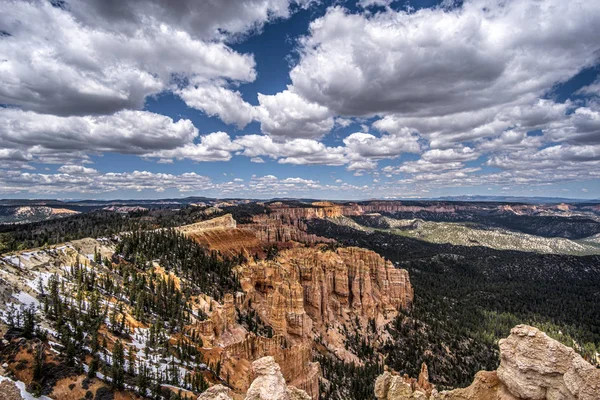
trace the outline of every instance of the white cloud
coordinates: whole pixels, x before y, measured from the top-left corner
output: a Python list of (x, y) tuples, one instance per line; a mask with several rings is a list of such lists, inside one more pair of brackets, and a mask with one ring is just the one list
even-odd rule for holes
[(478, 158), (480, 155), (471, 148), (467, 147), (463, 147), (462, 149), (447, 149), (443, 150), (437, 149), (429, 150), (422, 154), (422, 159), (425, 161), (437, 164), (441, 164), (457, 162), (464, 162), (474, 160)]
[(155, 151), (175, 148), (191, 142), (199, 134), (191, 121), (182, 119), (176, 122), (166, 116), (144, 111), (121, 111), (113, 115), (103, 116), (63, 117), (5, 108), (0, 110), (0, 148), (14, 152), (18, 156), (23, 155), (27, 159), (49, 162), (53, 159), (73, 158), (86, 158), (86, 153), (97, 152), (113, 152), (142, 155)]
[(574, 93), (580, 95), (600, 96), (600, 78), (598, 79), (597, 79), (592, 83), (581, 88)]
[(62, 165), (58, 170), (60, 173), (72, 175), (91, 175), (96, 174), (99, 172), (95, 169), (86, 167), (78, 165)]
[(597, 28), (600, 24), (600, 5), (596, 2), (567, 2), (556, 0), (541, 2), (506, 2), (490, 0), (472, 0), (450, 10), (442, 8), (422, 9), (414, 12), (390, 10), (372, 15), (351, 14), (339, 6), (331, 8), (325, 16), (312, 22), (309, 35), (301, 41), (301, 59), (290, 73), (294, 89), (308, 100), (316, 102), (342, 115), (368, 115), (384, 113), (425, 117), (440, 116), (522, 101), (532, 101), (556, 83), (568, 79), (584, 67), (592, 65), (597, 61)]
[(146, 157), (153, 157), (163, 159), (188, 159), (199, 162), (216, 161), (229, 161), (232, 157), (231, 152), (238, 150), (242, 147), (232, 142), (228, 134), (224, 132), (214, 132), (200, 137), (200, 143), (188, 143), (183, 146), (168, 150), (163, 150), (147, 154)]
[(75, 166), (66, 166), (59, 168), (60, 173), (52, 174), (30, 173), (17, 171), (5, 171), (0, 178), (0, 193), (12, 193), (19, 192), (52, 194), (61, 192), (84, 193), (102, 193), (126, 190), (140, 191), (145, 190), (161, 191), (173, 188), (183, 192), (193, 190), (206, 190), (214, 186), (210, 179), (192, 172), (177, 175), (162, 173), (153, 173), (145, 171), (137, 171), (121, 173), (101, 173), (79, 169)]
[(258, 30), (266, 23), (279, 18), (286, 18), (290, 16), (292, 6), (307, 7), (313, 1), (309, 0), (292, 1), (286, 0), (246, 0), (242, 2), (235, 0), (203, 1), (185, 0), (172, 1), (166, 0), (132, 0), (116, 2), (108, 2), (102, 0), (81, 1), (69, 2), (68, 6), (78, 18), (91, 25), (103, 28), (109, 27), (128, 34), (132, 25), (141, 25), (149, 21), (159, 21), (165, 24), (178, 26), (195, 36), (207, 40), (218, 39), (223, 40), (234, 39), (238, 36)]
[(198, 84), (186, 87), (177, 91), (177, 93), (185, 102), (190, 107), (204, 111), (208, 116), (217, 116), (224, 122), (228, 124), (236, 124), (241, 130), (254, 119), (255, 113), (254, 107), (248, 103), (244, 101), (239, 91), (233, 91), (214, 84)]
[(237, 53), (222, 43), (197, 40), (175, 25), (164, 24), (158, 20), (140, 15), (141, 23), (127, 25), (127, 29), (115, 31), (112, 24), (89, 26), (61, 8), (52, 6), (49, 1), (6, 1), (0, 16), (0, 26), (10, 35), (0, 38), (0, 51), (3, 61), (0, 65), (0, 103), (14, 105), (39, 112), (61, 115), (108, 114), (124, 109), (138, 109), (142, 107), (147, 96), (168, 89), (170, 84), (183, 78), (222, 79), (237, 81), (251, 81), (255, 79), (254, 60), (252, 56)]
[(281, 142), (274, 141), (271, 137), (263, 135), (245, 135), (235, 139), (234, 143), (243, 147), (244, 149), (241, 154), (248, 157), (257, 157), (264, 156), (277, 159), (279, 163), (296, 164), (342, 165), (346, 163), (345, 153), (344, 147), (327, 147), (323, 143), (308, 139), (294, 139)]
[(359, 132), (348, 135), (343, 141), (347, 148), (354, 156), (373, 159), (394, 158), (405, 152), (413, 153), (417, 153), (421, 150), (418, 141), (418, 136), (412, 135), (407, 131), (378, 137), (368, 133)]
[(388, 6), (395, 0), (359, 0), (356, 4), (360, 7), (366, 8), (375, 6), (384, 7)]
[(308, 138), (312, 139), (322, 137), (332, 129), (334, 125), (334, 120), (327, 108), (307, 101), (302, 97), (290, 90), (285, 91), (272, 95), (257, 94), (260, 105), (257, 109), (258, 116), (257, 118), (261, 123), (261, 129), (263, 133), (276, 137), (289, 138)]

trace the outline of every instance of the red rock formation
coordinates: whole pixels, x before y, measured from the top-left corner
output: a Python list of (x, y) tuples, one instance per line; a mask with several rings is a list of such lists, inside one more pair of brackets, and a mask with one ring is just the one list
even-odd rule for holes
[(296, 248), (280, 252), (276, 260), (252, 261), (239, 268), (240, 282), (250, 304), (267, 323), (273, 327), (277, 333), (295, 337), (307, 337), (313, 329), (313, 325), (320, 326), (333, 321), (347, 320), (354, 315), (372, 319), (389, 319), (396, 315), (398, 310), (411, 308), (413, 296), (413, 290), (405, 270), (397, 269), (388, 261), (371, 251), (358, 248), (340, 248), (335, 251), (327, 250), (323, 248)]
[(243, 252), (251, 254), (262, 251), (262, 243), (252, 230), (237, 228), (237, 224), (230, 213), (223, 216), (192, 224), (183, 226), (177, 228), (178, 230), (208, 248), (219, 252), (228, 256), (235, 256)]
[(252, 230), (261, 241), (267, 243), (283, 243), (291, 241), (312, 245), (319, 243), (333, 243), (335, 240), (318, 236), (313, 234), (306, 233), (306, 225), (302, 220), (293, 218), (283, 214), (275, 214), (265, 215), (254, 215), (252, 224), (243, 225), (243, 227)]

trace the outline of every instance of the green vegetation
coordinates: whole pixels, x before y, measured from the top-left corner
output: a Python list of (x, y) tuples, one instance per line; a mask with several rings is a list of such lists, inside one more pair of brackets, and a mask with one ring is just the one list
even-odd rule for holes
[(25, 224), (14, 224), (0, 225), (0, 254), (7, 252), (39, 247), (56, 244), (87, 237), (109, 237), (124, 232), (179, 226), (196, 222), (221, 215), (224, 213), (205, 213), (203, 208), (191, 206), (180, 209), (157, 209), (124, 213), (100, 210), (71, 216), (63, 218)]
[(152, 260), (156, 260), (162, 267), (191, 282), (199, 288), (200, 292), (208, 294), (220, 300), (225, 292), (231, 292), (239, 289), (239, 284), (232, 272), (233, 267), (244, 261), (243, 255), (233, 259), (220, 257), (215, 251), (209, 252), (193, 240), (173, 229), (164, 229), (152, 231), (137, 231), (123, 236), (115, 251), (126, 260), (144, 269), (148, 268)]

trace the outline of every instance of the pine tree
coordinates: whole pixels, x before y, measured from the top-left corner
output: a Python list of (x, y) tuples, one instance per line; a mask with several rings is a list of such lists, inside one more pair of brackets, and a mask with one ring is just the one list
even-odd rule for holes
[(117, 389), (122, 390), (124, 387), (124, 351), (123, 346), (120, 340), (117, 340), (113, 348), (113, 353), (111, 370), (112, 386)]

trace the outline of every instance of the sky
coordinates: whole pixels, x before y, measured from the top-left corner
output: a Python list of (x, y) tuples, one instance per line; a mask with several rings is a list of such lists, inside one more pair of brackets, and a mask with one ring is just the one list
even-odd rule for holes
[(205, 0), (0, 0), (0, 198), (124, 199), (194, 196), (260, 198), (288, 197), (338, 199), (419, 198), (459, 195), (543, 196), (600, 199), (600, 2), (579, 0), (427, 0), (401, 1), (379, 0)]

